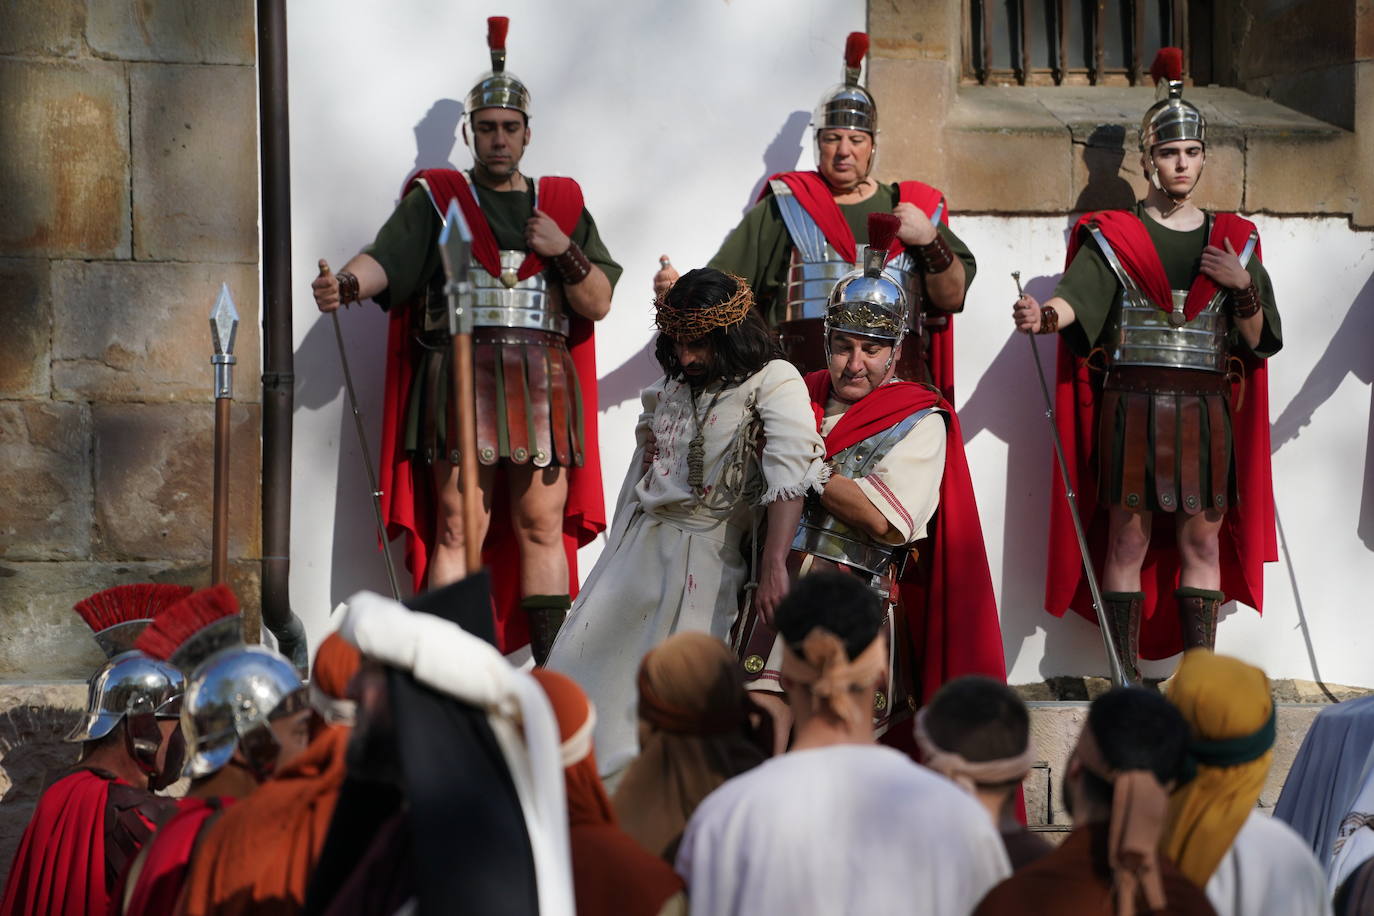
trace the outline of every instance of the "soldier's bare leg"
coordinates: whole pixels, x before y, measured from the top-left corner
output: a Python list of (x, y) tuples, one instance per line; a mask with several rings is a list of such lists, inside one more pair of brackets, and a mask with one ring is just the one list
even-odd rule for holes
[(1109, 511), (1107, 554), (1104, 563), (1102, 585), (1104, 590), (1122, 592), (1138, 592), (1141, 586), (1141, 571), (1150, 541), (1152, 515), (1147, 512), (1136, 512), (1113, 506)]
[(1194, 588), (1215, 590), (1220, 588), (1219, 534), (1224, 517), (1223, 513), (1213, 510), (1207, 510), (1196, 515), (1179, 515), (1176, 531), (1181, 564), (1180, 585)]
[[(428, 588), (433, 589), (462, 579), (466, 574), (462, 501), (458, 486), (459, 466), (445, 461), (436, 461), (431, 468), (436, 496), (435, 543), (428, 570)], [(483, 465), (479, 467), (478, 484), (482, 492), (483, 510), (478, 538), (483, 541), (489, 526), (491, 507), (491, 492), (495, 468)]]
[(563, 544), (563, 525), (568, 491), (567, 468), (555, 466), (543, 468), (513, 465), (507, 468), (512, 516), (512, 525), (521, 557), (521, 595), (566, 594), (569, 586), (568, 566)]
[(537, 665), (544, 663), (570, 606), (568, 564), (563, 542), (563, 526), (568, 490), (567, 469), (562, 467), (515, 466), (510, 468), (508, 474), (512, 524), (521, 558), (521, 603), (528, 617), (532, 653)]

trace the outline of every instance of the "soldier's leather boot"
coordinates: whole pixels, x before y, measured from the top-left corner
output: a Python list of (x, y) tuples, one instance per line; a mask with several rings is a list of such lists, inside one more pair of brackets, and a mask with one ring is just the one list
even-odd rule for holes
[(1144, 596), (1144, 592), (1103, 592), (1102, 597), (1105, 615), (1118, 657), (1124, 672), (1133, 685), (1140, 685), (1141, 678), (1138, 660), (1140, 631)]
[(569, 595), (539, 595), (527, 596), (521, 600), (521, 607), (527, 614), (532, 652), (536, 665), (544, 666), (556, 637), (565, 619), (571, 603)]
[(1225, 600), (1225, 594), (1219, 591), (1189, 587), (1180, 587), (1174, 592), (1178, 606), (1185, 650), (1200, 647), (1214, 650), (1219, 607)]

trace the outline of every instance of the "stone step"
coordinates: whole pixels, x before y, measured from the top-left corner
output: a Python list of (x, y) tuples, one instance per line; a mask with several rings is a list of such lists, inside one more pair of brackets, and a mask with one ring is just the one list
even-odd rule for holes
[[(1040, 759), (1025, 783), (1025, 800), (1028, 822), (1034, 829), (1048, 833), (1068, 831), (1070, 820), (1063, 805), (1062, 783), (1065, 767), (1087, 718), (1088, 703), (1083, 701), (1030, 701), (1031, 733)], [(1272, 765), (1259, 799), (1259, 808), (1272, 811), (1303, 740), (1317, 714), (1329, 704), (1315, 703), (1278, 703), (1276, 725), (1277, 732)]]

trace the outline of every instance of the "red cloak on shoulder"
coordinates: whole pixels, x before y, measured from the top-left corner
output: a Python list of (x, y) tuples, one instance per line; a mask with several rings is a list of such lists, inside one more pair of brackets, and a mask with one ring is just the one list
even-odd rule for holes
[[(413, 321), (410, 303), (395, 304), (390, 311), (385, 379), (380, 469), (381, 506), (389, 538), (406, 537), (405, 560), (417, 592), (424, 587), (429, 556), (433, 545), (436, 507), (429, 468), (406, 453), (404, 443), (406, 405), (419, 352), (412, 336)], [(576, 596), (578, 588), (576, 551), (606, 528), (598, 439), (598, 397), (593, 322), (571, 312), (569, 347), (581, 390), (584, 465), (569, 469), (569, 486), (563, 528), (569, 571), (569, 595)], [(526, 618), (519, 611), (520, 556), (511, 525), (504, 475), (498, 472), (493, 497), (491, 526), (483, 546), (483, 563), (491, 569), (496, 636), (500, 650), (508, 653), (529, 642)], [(441, 211), (456, 199), (473, 236), (472, 251), (475, 258), (492, 276), (500, 276), (499, 255), (495, 237), (461, 171), (433, 169), (419, 172), (408, 181), (404, 194), (423, 178)], [(552, 218), (562, 231), (571, 236), (583, 210), (582, 190), (572, 178), (544, 177), (537, 184), (538, 208)], [(522, 280), (544, 269), (544, 260), (531, 251), (517, 272)]]
[(209, 819), (219, 811), (235, 802), (233, 797), (222, 797), (214, 799), (184, 798), (178, 804), (178, 812), (159, 829), (146, 849), (146, 856), (131, 893), (124, 916), (162, 916), (173, 913), (189, 871), (190, 860), (201, 832)]
[[(929, 577), (905, 576), (899, 587), (911, 634), (919, 659), (919, 695), (927, 701), (941, 685), (960, 675), (981, 674), (1005, 681), (1006, 673), (1003, 645), (992, 580), (958, 418), (949, 403), (930, 387), (912, 382), (896, 381), (876, 389), (849, 408), (824, 440), (826, 459), (917, 412), (934, 406), (947, 415), (945, 467), (939, 490), (939, 507), (929, 528)], [(821, 369), (804, 377), (818, 424), (831, 394), (830, 373)]]
[[(1278, 560), (1272, 482), (1266, 361), (1244, 354), (1245, 381), (1232, 387), (1233, 430), (1238, 500), (1226, 513), (1220, 536), (1221, 590), (1230, 598), (1262, 611), (1264, 563)], [(1096, 435), (1100, 379), (1060, 341), (1056, 369), (1055, 411), (1069, 472), (1099, 578), (1106, 551), (1107, 511), (1097, 503)], [(1166, 513), (1157, 513), (1140, 579), (1145, 597), (1140, 645), (1141, 658), (1163, 659), (1184, 650), (1174, 594), (1180, 567), (1173, 526)], [(1141, 220), (1128, 211), (1105, 211), (1083, 215), (1072, 232), (1066, 268), (1086, 239), (1086, 224), (1096, 221), (1126, 270), (1152, 302), (1167, 312), (1172, 308), (1167, 274)], [(1057, 617), (1071, 608), (1092, 623), (1097, 623), (1058, 467), (1053, 470), (1045, 607)], [(1250, 221), (1231, 213), (1216, 214), (1208, 243), (1221, 248), (1228, 239), (1239, 252), (1255, 227)], [(1191, 318), (1204, 307), (1218, 289), (1212, 280), (1199, 272), (1190, 289), (1184, 313)]]
[(110, 780), (83, 768), (62, 778), (44, 792), (23, 835), (7, 879), (0, 913), (4, 916), (28, 916), (42, 913), (51, 916), (101, 916), (110, 911), (105, 881), (105, 818)]
[[(769, 182), (775, 179), (783, 181), (814, 220), (836, 252), (850, 264), (856, 264), (857, 245), (852, 231), (823, 176), (815, 170), (778, 173), (769, 177)], [(954, 358), (953, 339), (954, 315), (948, 315), (945, 327), (931, 329), (931, 346), (927, 355), (933, 382), (952, 404), (954, 397)], [(948, 205), (942, 192), (932, 186), (914, 180), (898, 182), (898, 200), (916, 205), (932, 220), (940, 210), (939, 223), (948, 225)], [(904, 250), (904, 244), (894, 237), (888, 256), (889, 260)], [(770, 193), (769, 184), (765, 183), (759, 199)]]

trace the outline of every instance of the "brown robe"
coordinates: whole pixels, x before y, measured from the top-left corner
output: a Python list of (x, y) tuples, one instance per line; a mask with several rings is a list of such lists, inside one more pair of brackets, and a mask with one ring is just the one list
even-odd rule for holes
[[(1074, 829), (1057, 849), (1015, 873), (990, 891), (974, 912), (975, 916), (1116, 916), (1112, 893), (1112, 875), (1107, 863), (1107, 823), (1097, 823)], [(1159, 860), (1167, 902), (1165, 909), (1155, 912), (1180, 916), (1216, 916), (1204, 892), (1184, 877), (1170, 861), (1160, 855)], [(1142, 896), (1137, 898), (1136, 913), (1150, 913)]]

